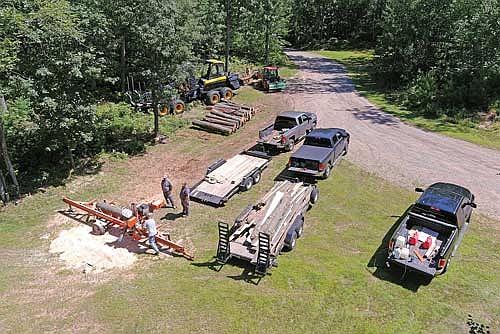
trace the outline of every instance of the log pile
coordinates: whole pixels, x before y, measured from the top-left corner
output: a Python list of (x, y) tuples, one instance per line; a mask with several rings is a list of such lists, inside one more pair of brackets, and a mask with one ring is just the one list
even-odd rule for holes
[(201, 120), (194, 120), (192, 124), (202, 129), (216, 132), (228, 135), (236, 131), (247, 123), (255, 114), (258, 110), (256, 108), (226, 100), (223, 100), (213, 106), (206, 107), (211, 111)]

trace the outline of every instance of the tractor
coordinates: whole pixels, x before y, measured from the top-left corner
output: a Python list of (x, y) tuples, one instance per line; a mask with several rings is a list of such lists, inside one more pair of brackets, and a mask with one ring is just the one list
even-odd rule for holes
[(260, 80), (260, 85), (265, 91), (270, 92), (280, 91), (286, 87), (286, 81), (279, 76), (278, 67), (274, 66), (266, 66), (263, 70), (258, 76)]
[[(177, 87), (178, 93), (178, 97), (170, 101), (160, 101), (156, 104), (159, 108), (159, 115), (164, 116), (168, 114), (182, 114), (185, 110), (185, 104), (199, 99), (204, 101), (207, 105), (213, 105), (217, 103), (222, 99), (231, 100), (234, 94), (234, 90), (240, 89), (240, 80), (237, 74), (223, 72), (224, 62), (214, 59), (210, 59), (205, 62), (207, 65), (207, 70), (205, 75), (198, 79), (193, 76), (189, 78)], [(151, 90), (147, 90), (144, 83), (139, 83), (139, 89), (137, 90), (134, 84), (133, 77), (127, 78), (128, 91), (124, 94), (128, 97), (130, 103), (136, 108), (146, 110), (155, 107)], [(159, 89), (162, 90), (165, 86)]]
[(171, 102), (171, 109), (173, 113), (183, 113), (185, 106), (185, 104), (198, 99), (202, 100), (208, 105), (213, 105), (217, 103), (222, 99), (231, 100), (234, 94), (234, 90), (240, 89), (240, 80), (237, 74), (232, 73), (227, 73), (223, 71), (224, 63), (220, 60), (210, 59), (205, 62), (207, 65), (207, 71), (205, 75), (198, 79), (192, 77), (187, 79), (179, 88), (179, 98), (175, 99)]

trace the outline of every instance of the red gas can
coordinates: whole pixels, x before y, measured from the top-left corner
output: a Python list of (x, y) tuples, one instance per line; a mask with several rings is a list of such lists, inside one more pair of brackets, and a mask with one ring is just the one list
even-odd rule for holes
[(418, 232), (415, 231), (413, 235), (411, 236), (410, 236), (409, 240), (409, 244), (412, 245), (416, 245), (418, 241)]

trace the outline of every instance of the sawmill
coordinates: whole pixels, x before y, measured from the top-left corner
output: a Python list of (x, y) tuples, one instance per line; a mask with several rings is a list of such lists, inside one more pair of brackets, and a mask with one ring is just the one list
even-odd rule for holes
[(261, 198), (257, 203), (247, 206), (236, 219), (231, 229), (226, 222), (218, 222), (219, 238), (217, 253), (217, 262), (224, 264), (232, 257), (248, 261), (255, 266), (255, 273), (265, 275), (271, 266), (277, 266), (276, 259), (282, 250), (291, 250), (295, 248), (297, 239), (302, 235), (304, 227), (304, 214), (313, 204), (317, 202), (319, 193), (315, 185), (305, 183), (296, 179), (284, 179), (276, 182), (272, 189)]

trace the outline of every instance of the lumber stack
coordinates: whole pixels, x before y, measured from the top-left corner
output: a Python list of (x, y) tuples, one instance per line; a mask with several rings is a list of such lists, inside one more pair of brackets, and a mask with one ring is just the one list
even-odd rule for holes
[(201, 120), (195, 120), (191, 123), (196, 126), (205, 130), (212, 131), (228, 135), (236, 131), (250, 121), (258, 110), (256, 108), (226, 100), (223, 100), (213, 106), (208, 106), (207, 109), (211, 111)]

